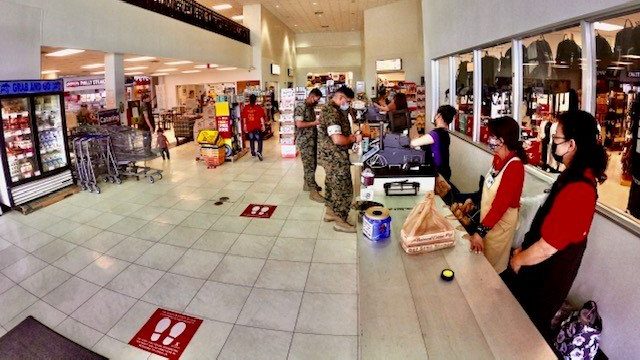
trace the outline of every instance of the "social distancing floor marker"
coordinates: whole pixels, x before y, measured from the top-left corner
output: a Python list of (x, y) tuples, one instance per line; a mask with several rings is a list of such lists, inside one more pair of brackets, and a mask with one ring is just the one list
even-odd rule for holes
[(263, 218), (270, 218), (276, 210), (277, 206), (272, 205), (250, 204), (243, 212), (240, 216), (244, 217)]
[(131, 340), (129, 344), (144, 350), (167, 358), (171, 360), (175, 360), (179, 359), (201, 324), (202, 320), (197, 318), (163, 309), (158, 308), (154, 313)]

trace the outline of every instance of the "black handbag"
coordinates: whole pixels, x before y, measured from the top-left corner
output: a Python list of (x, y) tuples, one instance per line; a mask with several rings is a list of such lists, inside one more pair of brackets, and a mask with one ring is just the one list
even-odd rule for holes
[(634, 35), (635, 29), (632, 23), (629, 19), (625, 20), (624, 28), (617, 33), (615, 39), (615, 43), (614, 47), (615, 51), (615, 55), (618, 57), (625, 55), (636, 54), (637, 50), (636, 51), (635, 46)]

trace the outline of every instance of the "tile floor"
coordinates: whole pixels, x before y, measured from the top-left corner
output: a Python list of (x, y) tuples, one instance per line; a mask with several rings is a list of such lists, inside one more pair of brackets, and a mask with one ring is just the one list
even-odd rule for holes
[[(195, 147), (192, 143), (172, 149), (172, 162), (153, 161), (150, 165), (164, 168), (164, 179), (154, 184), (129, 180), (120, 185), (104, 186), (102, 194), (81, 193), (27, 216), (12, 212), (0, 218), (0, 336), (30, 315), (84, 346), (113, 359), (155, 359), (159, 357), (130, 346), (128, 342), (159, 306), (205, 319), (183, 355), (182, 359), (356, 359), (358, 351), (357, 270), (356, 235), (334, 233), (330, 224), (322, 223), (323, 205), (311, 202), (302, 190), (302, 167), (299, 159), (287, 160), (280, 158), (276, 141), (266, 142), (265, 161), (261, 162), (248, 156), (235, 163), (209, 170), (194, 161)], [(278, 205), (272, 218), (267, 220), (238, 217), (246, 206), (254, 202)], [(213, 204), (223, 195), (231, 200), (220, 207)]]

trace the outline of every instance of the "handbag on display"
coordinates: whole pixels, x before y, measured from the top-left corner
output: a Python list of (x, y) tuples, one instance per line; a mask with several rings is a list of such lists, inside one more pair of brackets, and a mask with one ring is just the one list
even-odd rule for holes
[(572, 312), (570, 316), (562, 322), (557, 336), (554, 342), (554, 347), (564, 360), (591, 360), (595, 358), (598, 352), (602, 327), (602, 320), (598, 312), (597, 306), (594, 301), (589, 301), (584, 304), (580, 310)]
[(635, 29), (630, 19), (626, 19), (624, 24), (624, 28), (617, 33), (615, 37), (615, 43), (614, 47), (616, 56), (619, 57), (625, 55), (637, 55), (640, 51), (634, 47), (636, 46), (634, 38)]
[(402, 226), (400, 244), (407, 254), (416, 254), (428, 252), (450, 247), (455, 246), (455, 230), (449, 221), (436, 210), (435, 195), (433, 192), (428, 192), (422, 201), (415, 206)]

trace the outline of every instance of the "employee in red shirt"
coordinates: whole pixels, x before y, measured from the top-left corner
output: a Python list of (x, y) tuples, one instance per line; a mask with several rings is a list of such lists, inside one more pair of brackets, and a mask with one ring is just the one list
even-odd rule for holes
[[(251, 154), (255, 157), (256, 155), (262, 162), (263, 158), (263, 133), (265, 130), (265, 121), (266, 115), (264, 109), (260, 106), (256, 105), (256, 96), (252, 93), (249, 98), (249, 105), (244, 107), (241, 114), (244, 126), (244, 131), (247, 135), (250, 141)], [(258, 144), (257, 152), (255, 146), (256, 141)]]
[(521, 249), (516, 249), (510, 261), (510, 268), (514, 271), (506, 282), (511, 290), (542, 334), (549, 342), (554, 336), (551, 331), (551, 320), (566, 298), (577, 274), (587, 243), (587, 237), (594, 216), (597, 197), (597, 184), (605, 181), (608, 156), (604, 148), (597, 140), (598, 133), (596, 119), (587, 112), (574, 110), (560, 116), (557, 131), (552, 140), (552, 154), (558, 163), (563, 163), (566, 168), (554, 183), (544, 204), (538, 211), (525, 238)]
[(489, 146), (494, 154), (492, 167), (486, 176), (483, 187), (480, 211), (481, 221), (471, 239), (471, 251), (483, 252), (487, 259), (499, 274), (507, 269), (512, 244), (518, 221), (518, 215), (524, 180), (524, 165), (527, 160), (526, 154), (519, 139), (519, 126), (513, 118), (506, 117), (489, 120), (488, 127), (490, 133)]

